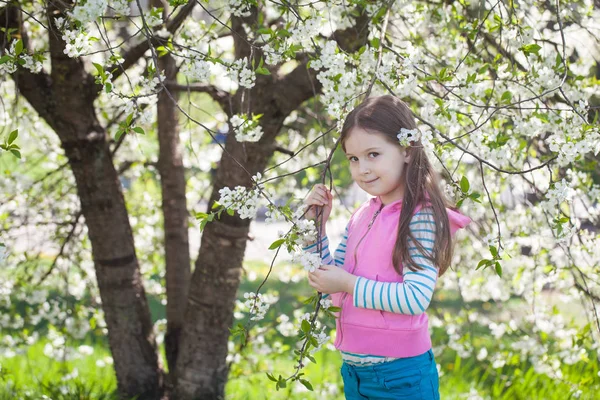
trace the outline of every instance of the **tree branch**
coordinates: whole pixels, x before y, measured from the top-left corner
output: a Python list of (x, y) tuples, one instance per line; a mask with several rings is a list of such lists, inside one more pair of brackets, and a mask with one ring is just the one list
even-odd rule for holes
[[(150, 44), (157, 45), (161, 43), (162, 39), (152, 36), (148, 41), (145, 37), (140, 43), (136, 45), (123, 55), (124, 61), (120, 64), (115, 64), (105, 69), (113, 74), (113, 81), (115, 80), (124, 73), (140, 59), (150, 47)], [(190, 0), (173, 19), (166, 24), (166, 28), (172, 35), (179, 28), (191, 13), (196, 3), (194, 0)], [(100, 94), (100, 89), (97, 93)]]
[(195, 92), (206, 93), (210, 95), (221, 107), (224, 112), (230, 117), (230, 106), (231, 96), (229, 93), (218, 88), (213, 85), (207, 84), (203, 84), (199, 83), (195, 84), (183, 85), (173, 81), (165, 81), (164, 83), (168, 90), (172, 91)]

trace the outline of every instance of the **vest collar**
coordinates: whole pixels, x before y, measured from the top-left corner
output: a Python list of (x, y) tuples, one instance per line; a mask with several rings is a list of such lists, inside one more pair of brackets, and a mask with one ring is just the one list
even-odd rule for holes
[(382, 209), (382, 212), (390, 212), (397, 211), (401, 209), (403, 200), (401, 199), (395, 201), (391, 203), (384, 205), (383, 204), (379, 196), (371, 198), (370, 203), (370, 208), (376, 210)]

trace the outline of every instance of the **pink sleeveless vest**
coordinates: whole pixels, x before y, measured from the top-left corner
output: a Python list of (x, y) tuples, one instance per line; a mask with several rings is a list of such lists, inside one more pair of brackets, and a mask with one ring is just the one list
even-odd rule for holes
[[(428, 318), (426, 313), (418, 315), (407, 315), (369, 309), (354, 307), (352, 294), (340, 293), (331, 294), (334, 305), (343, 309), (336, 321), (336, 339), (334, 344), (337, 349), (348, 352), (399, 358), (416, 356), (424, 353), (431, 348), (431, 341), (428, 329)], [(345, 261), (343, 267), (347, 271), (359, 276), (378, 281), (391, 282), (403, 282), (403, 277), (398, 275), (393, 267), (392, 254), (396, 239), (402, 200), (391, 203), (382, 208), (381, 200), (377, 196), (363, 204), (351, 217), (348, 227), (348, 236)], [(452, 236), (459, 229), (465, 227), (471, 219), (451, 209), (447, 209)], [(415, 214), (424, 206), (418, 205), (415, 210)], [(380, 213), (373, 219), (376, 212), (381, 209)], [(373, 221), (371, 228), (367, 227)]]

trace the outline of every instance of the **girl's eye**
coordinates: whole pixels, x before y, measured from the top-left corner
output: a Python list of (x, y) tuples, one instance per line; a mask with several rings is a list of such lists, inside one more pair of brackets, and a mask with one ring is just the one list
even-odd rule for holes
[(368, 156), (374, 155), (373, 158), (377, 157), (377, 156), (380, 154), (376, 152), (372, 152), (368, 154), (370, 155)]
[(353, 162), (357, 160), (358, 159), (354, 156), (351, 156), (349, 159), (350, 162)]

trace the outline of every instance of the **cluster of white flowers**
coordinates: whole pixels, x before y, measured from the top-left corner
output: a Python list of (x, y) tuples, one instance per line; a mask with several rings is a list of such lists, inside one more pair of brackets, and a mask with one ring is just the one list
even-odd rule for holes
[(553, 212), (564, 202), (570, 202), (575, 194), (575, 192), (569, 185), (567, 181), (564, 179), (554, 183), (554, 187), (549, 189), (546, 194), (546, 201), (542, 202), (542, 207), (548, 211)]
[(109, 7), (113, 9), (115, 13), (125, 16), (129, 15), (131, 11), (130, 4), (129, 0), (113, 0), (109, 1)]
[(323, 93), (321, 102), (327, 105), (327, 110), (330, 116), (341, 121), (344, 115), (343, 105), (350, 99), (354, 97), (357, 90), (356, 86), (359, 82), (358, 73), (356, 67), (346, 71), (346, 57), (343, 52), (338, 52), (337, 43), (332, 40), (325, 43), (321, 50), (321, 54), (319, 58), (311, 61), (310, 67), (319, 71), (317, 78), (323, 85)]
[[(548, 138), (549, 147), (552, 151), (557, 153), (558, 157), (557, 161), (559, 165), (564, 166), (574, 161), (577, 157), (591, 152), (597, 156), (600, 151), (600, 129), (596, 127), (586, 132), (585, 137), (579, 132), (576, 127), (568, 126), (573, 129), (559, 127), (557, 132)], [(567, 142), (567, 135), (570, 137)]]
[(244, 305), (249, 311), (252, 316), (250, 319), (254, 321), (262, 320), (266, 314), (271, 304), (272, 304), (279, 299), (275, 296), (264, 295), (260, 293), (258, 295), (253, 292), (248, 292), (244, 294), (245, 301)]
[[(15, 62), (9, 62), (11, 61), (0, 64), (0, 75), (8, 74), (12, 74), (13, 73), (17, 70), (18, 64)], [(14, 57), (16, 56), (15, 47), (17, 43), (17, 39), (13, 40), (10, 46), (6, 51), (4, 55), (7, 56)]]
[(295, 225), (293, 229), (297, 233), (298, 239), (295, 244), (298, 246), (305, 246), (316, 241), (317, 235), (315, 224), (314, 220), (302, 219), (294, 219), (294, 223)]
[(276, 65), (283, 61), (283, 55), (276, 51), (268, 44), (264, 46), (263, 45), (262, 51), (263, 50), (265, 56), (265, 60), (266, 64), (271, 65)]
[(166, 77), (162, 71), (160, 75), (155, 73), (148, 78), (146, 77), (142, 77), (139, 82), (140, 88), (139, 96), (145, 96), (156, 93), (160, 88), (165, 81)]
[(238, 84), (243, 87), (250, 88), (254, 87), (256, 78), (255, 74), (248, 66), (248, 60), (246, 56), (242, 59), (238, 59), (234, 61), (228, 69), (228, 75), (230, 79)]
[(34, 73), (40, 72), (42, 68), (42, 63), (34, 59), (32, 55), (27, 54), (23, 51), (17, 58), (15, 49), (18, 41), (19, 40), (15, 39), (11, 43), (9, 47), (5, 52), (4, 56), (8, 56), (14, 59), (0, 64), (0, 75), (6, 74), (10, 74), (14, 73), (17, 69), (20, 63), (19, 58), (23, 63), (23, 67), (29, 70)]
[(33, 56), (26, 54), (22, 54), (21, 57), (24, 61), (23, 67), (30, 70), (31, 72), (35, 73), (39, 73), (42, 69), (42, 63), (39, 61), (34, 59)]
[(401, 145), (401, 146), (406, 147), (410, 146), (410, 143), (413, 142), (420, 140), (421, 137), (421, 133), (416, 129), (410, 130), (405, 128), (401, 128), (399, 134), (398, 132), (397, 137)]
[(304, 47), (312, 47), (312, 42), (319, 34), (320, 30), (325, 20), (320, 16), (317, 15), (310, 18), (305, 19), (303, 24), (296, 24), (296, 26), (290, 30), (291, 36), (290, 40), (294, 43), (297, 43)]
[(290, 337), (294, 335), (295, 333), (295, 328), (292, 322), (290, 322), (290, 318), (286, 315), (285, 314), (281, 314), (277, 319), (279, 323), (276, 328), (279, 333), (286, 337)]
[(326, 310), (331, 307), (333, 306), (333, 301), (329, 298), (324, 298), (320, 300), (321, 307)]
[(162, 13), (157, 8), (153, 7), (149, 12), (144, 14), (144, 18), (146, 23), (149, 28), (153, 28), (162, 24), (163, 22), (162, 17)]
[(267, 206), (267, 210), (265, 213), (266, 217), (265, 219), (265, 223), (268, 223), (283, 222), (286, 220), (284, 214), (280, 211), (278, 207), (270, 205)]
[(321, 259), (318, 253), (310, 253), (303, 251), (298, 251), (292, 255), (292, 262), (299, 263), (306, 270), (310, 272), (314, 272), (320, 267), (321, 263)]
[(201, 82), (205, 82), (209, 80), (211, 69), (211, 64), (203, 60), (196, 57), (192, 57), (184, 62), (181, 68), (181, 73), (190, 79), (196, 81)]
[(90, 33), (80, 29), (73, 30), (65, 29), (62, 38), (66, 44), (64, 51), (69, 57), (73, 58), (81, 56), (91, 52), (92, 47), (92, 43), (90, 39)]
[(243, 0), (228, 0), (227, 5), (231, 14), (238, 17), (245, 17), (250, 16), (251, 12), (250, 11), (250, 2)]
[(251, 219), (255, 217), (257, 213), (259, 192), (255, 189), (249, 190), (242, 186), (236, 186), (233, 191), (227, 187), (220, 189), (220, 198), (218, 202), (225, 207), (236, 211), (241, 219)]
[(88, 0), (85, 2), (78, 2), (78, 3), (69, 14), (70, 17), (84, 24), (90, 23), (95, 21), (101, 16), (102, 16), (108, 4), (107, 0)]
[(256, 142), (262, 138), (263, 132), (262, 127), (258, 123), (258, 121), (250, 121), (243, 115), (236, 114), (231, 117), (230, 121), (231, 127), (235, 132), (236, 140), (239, 142)]
[(155, 31), (154, 34), (155, 35), (164, 39), (167, 39), (172, 36), (171, 32), (167, 30), (165, 26), (164, 26), (159, 30)]

